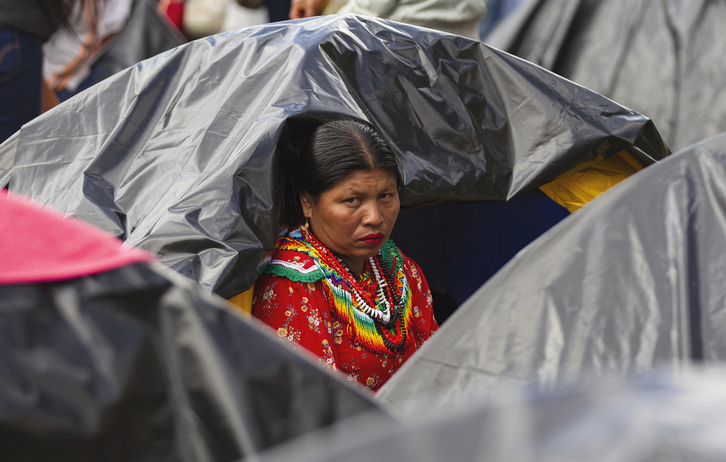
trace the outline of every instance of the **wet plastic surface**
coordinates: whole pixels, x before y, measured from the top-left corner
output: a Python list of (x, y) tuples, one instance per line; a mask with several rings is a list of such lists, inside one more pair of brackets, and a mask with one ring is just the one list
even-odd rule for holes
[(713, 0), (534, 0), (526, 3), (503, 21), (485, 38), (485, 42), (540, 65), (606, 96), (651, 118), (672, 150), (678, 150), (691, 144), (726, 131), (726, 58), (726, 35), (722, 32), (726, 26), (726, 3)]
[(156, 255), (165, 264), (228, 299), (250, 287), (274, 244), (283, 169), (295, 169), (297, 148), (313, 123), (323, 117), (351, 116), (370, 121), (392, 145), (403, 169), (402, 205), (417, 206), (508, 199), (546, 183), (580, 163), (626, 150), (645, 166), (669, 153), (650, 120), (605, 98), (542, 69), (476, 42), (412, 26), (355, 16), (332, 16), (261, 26), (192, 42), (117, 74), (38, 118), (20, 130), (16, 150), (0, 150), (4, 156), (16, 155), (9, 188), (86, 221)]
[(726, 247), (726, 133), (685, 149), (627, 179), (564, 220), (526, 248), (475, 293), (375, 396), (381, 400), (406, 410), (413, 400), (432, 395), (443, 402), (471, 387), (487, 388), (506, 380), (522, 383), (533, 379), (543, 388), (581, 378), (583, 373), (608, 374), (643, 373), (662, 363), (677, 370), (702, 361), (722, 361), (726, 359), (726, 293), (723, 282), (726, 266), (726, 254), (720, 250)]

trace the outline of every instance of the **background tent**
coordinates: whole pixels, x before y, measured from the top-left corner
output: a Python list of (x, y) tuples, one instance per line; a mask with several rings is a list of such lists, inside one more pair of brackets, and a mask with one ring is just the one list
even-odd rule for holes
[(154, 262), (148, 253), (122, 246), (120, 241), (87, 225), (5, 191), (0, 191), (0, 366), (0, 443), (3, 460), (144, 461), (231, 461), (347, 417), (367, 411), (383, 414), (367, 394), (323, 370), (313, 359), (298, 353), (263, 331), (255, 321), (245, 321), (223, 300), (202, 291), (197, 285)]
[(426, 396), (442, 402), (472, 386), (481, 387), (493, 386), (505, 379), (515, 383), (535, 378), (544, 389), (554, 383), (578, 379), (586, 370), (596, 374), (645, 372), (661, 362), (678, 370), (694, 362), (726, 360), (726, 290), (723, 282), (726, 269), (726, 219), (726, 133), (684, 149), (627, 180), (566, 219), (530, 245), (476, 292), (377, 394), (378, 398), (406, 409), (410, 401)]
[[(370, 121), (392, 145), (403, 169), (402, 203), (405, 207), (481, 201), (505, 201), (549, 183), (549, 194), (565, 205), (586, 199), (669, 152), (649, 119), (536, 66), (471, 40), (416, 27), (364, 17), (334, 16), (265, 25), (195, 41), (141, 63), (114, 76), (29, 123), (0, 148), (0, 166), (11, 164), (9, 188), (88, 222), (156, 255), (163, 263), (228, 299), (250, 288), (277, 237), (276, 219), (283, 172), (295, 168), (297, 149), (313, 124), (322, 119), (344, 116)], [(560, 176), (578, 170), (569, 183), (577, 185), (578, 179), (594, 176), (599, 180), (568, 190)], [(444, 252), (443, 237), (423, 249), (424, 254)], [(423, 268), (434, 282), (445, 266), (432, 264)], [(516, 233), (503, 231), (488, 247), (496, 248)], [(415, 259), (425, 261), (407, 241), (399, 245)], [(416, 221), (419, 229), (436, 229), (433, 223)], [(469, 236), (478, 237), (480, 229), (469, 227)], [(477, 257), (481, 267), (488, 261), (485, 255)], [(563, 215), (545, 221), (547, 228)]]
[(529, 0), (484, 38), (485, 42), (542, 66), (650, 117), (661, 131), (668, 146), (674, 151), (726, 131), (726, 36), (722, 31), (726, 26), (726, 3), (716, 0)]
[(461, 400), (433, 410), (428, 402), (421, 402), (417, 413), (401, 423), (385, 422), (367, 416), (342, 422), (329, 429), (302, 437), (262, 454), (260, 462), (295, 461), (385, 461), (408, 462), (431, 461), (482, 462), (643, 462), (722, 461), (726, 455), (726, 442), (723, 437), (726, 420), (726, 368), (722, 365), (705, 368), (694, 368), (677, 374), (661, 371), (636, 378), (592, 377), (580, 383), (550, 392), (498, 390), (494, 393), (476, 390)]

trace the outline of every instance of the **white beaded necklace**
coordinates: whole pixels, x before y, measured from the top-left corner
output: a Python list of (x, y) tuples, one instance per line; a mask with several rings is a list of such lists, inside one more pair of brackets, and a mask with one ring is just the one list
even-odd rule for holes
[[(357, 308), (369, 317), (377, 320), (386, 325), (391, 322), (392, 314), (392, 307), (386, 296), (384, 289), (388, 284), (381, 275), (373, 257), (369, 257), (368, 260), (375, 277), (377, 285), (377, 293), (376, 300), (380, 305), (382, 300), (384, 306), (383, 310), (376, 309), (370, 306), (362, 297), (355, 286), (350, 287), (357, 303)], [(351, 278), (355, 280), (355, 277), (352, 272), (340, 257), (336, 257), (338, 261), (347, 272)]]

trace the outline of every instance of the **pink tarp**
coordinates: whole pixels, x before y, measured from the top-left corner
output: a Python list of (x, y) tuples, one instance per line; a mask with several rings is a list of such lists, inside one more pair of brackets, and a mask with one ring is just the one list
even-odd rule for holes
[(0, 284), (15, 284), (66, 280), (106, 271), (137, 262), (151, 262), (155, 257), (144, 251), (130, 247), (122, 247), (122, 242), (111, 235), (71, 217), (65, 217), (60, 213), (49, 207), (45, 207), (31, 200), (0, 189)]

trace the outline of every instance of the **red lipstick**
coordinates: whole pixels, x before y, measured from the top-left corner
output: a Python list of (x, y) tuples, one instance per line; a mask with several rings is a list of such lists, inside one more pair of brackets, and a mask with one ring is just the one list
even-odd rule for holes
[(368, 245), (375, 246), (381, 244), (384, 237), (385, 236), (381, 233), (377, 233), (373, 234), (370, 234), (363, 237), (358, 240), (361, 241)]

